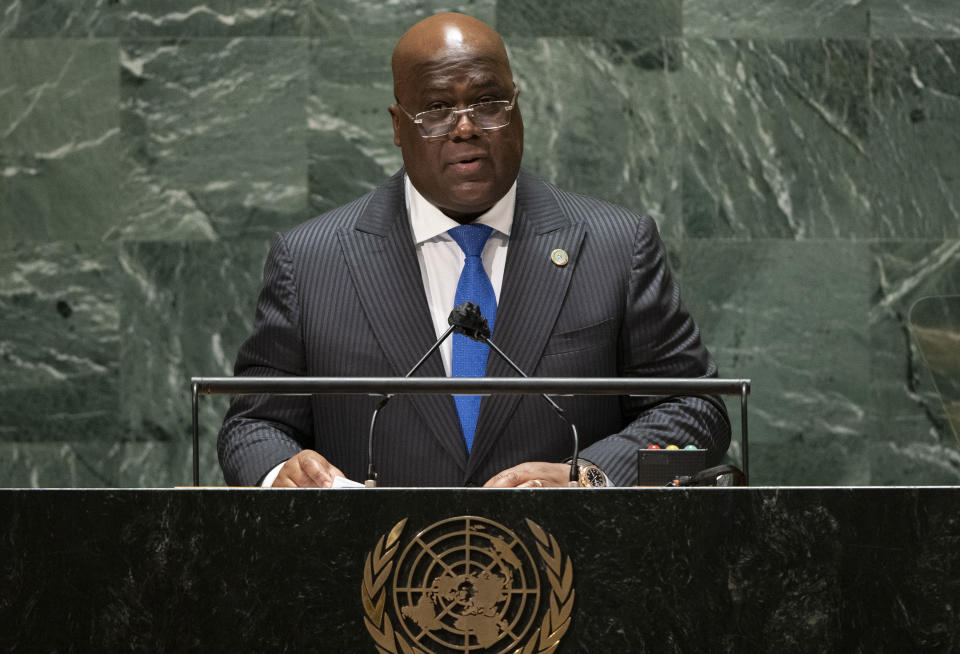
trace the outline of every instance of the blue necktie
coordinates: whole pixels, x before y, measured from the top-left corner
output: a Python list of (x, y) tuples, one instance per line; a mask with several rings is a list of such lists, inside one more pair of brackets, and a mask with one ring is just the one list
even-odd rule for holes
[[(493, 287), (483, 267), (481, 255), (485, 244), (493, 229), (485, 225), (462, 225), (447, 231), (465, 253), (465, 262), (456, 290), (454, 306), (469, 301), (477, 305), (488, 322), (491, 333), (493, 333), (497, 306)], [(461, 334), (453, 334), (452, 377), (484, 377), (489, 348), (486, 344), (474, 341)], [(467, 449), (471, 450), (474, 438), (482, 396), (454, 396)]]

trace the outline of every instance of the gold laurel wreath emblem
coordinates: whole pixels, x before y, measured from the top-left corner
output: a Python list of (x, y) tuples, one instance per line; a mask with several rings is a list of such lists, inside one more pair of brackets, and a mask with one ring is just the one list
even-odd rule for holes
[[(385, 611), (387, 581), (393, 568), (393, 559), (398, 550), (398, 542), (407, 521), (406, 517), (397, 523), (390, 531), (379, 539), (373, 552), (368, 553), (365, 560), (361, 596), (366, 615), (364, 619), (365, 626), (375, 642), (379, 654), (431, 654), (409, 643), (400, 633), (394, 630), (389, 614)], [(537, 549), (545, 565), (551, 588), (548, 610), (545, 614), (540, 627), (522, 647), (518, 647), (512, 654), (550, 654), (555, 651), (570, 625), (575, 593), (573, 586), (573, 567), (569, 556), (564, 557), (555, 538), (530, 519), (525, 520), (537, 541)]]

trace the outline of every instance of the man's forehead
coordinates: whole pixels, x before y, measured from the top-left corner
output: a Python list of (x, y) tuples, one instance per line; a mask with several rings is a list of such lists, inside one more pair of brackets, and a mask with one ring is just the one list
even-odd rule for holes
[(423, 60), (411, 66), (403, 81), (411, 87), (422, 91), (433, 90), (443, 90), (455, 83), (464, 83), (473, 87), (486, 87), (509, 86), (512, 82), (512, 75), (508, 64), (500, 58), (481, 56), (474, 56), (455, 61), (444, 59)]

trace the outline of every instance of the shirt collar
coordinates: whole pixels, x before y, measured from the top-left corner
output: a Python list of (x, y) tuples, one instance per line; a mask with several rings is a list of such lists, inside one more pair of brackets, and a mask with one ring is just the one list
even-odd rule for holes
[[(413, 185), (408, 176), (404, 174), (405, 184), (405, 202), (415, 242), (420, 244), (436, 237), (459, 225), (456, 221), (442, 213), (437, 207), (429, 202)], [(506, 194), (486, 212), (474, 220), (472, 224), (484, 224), (509, 237), (514, 215), (517, 185), (516, 180)]]

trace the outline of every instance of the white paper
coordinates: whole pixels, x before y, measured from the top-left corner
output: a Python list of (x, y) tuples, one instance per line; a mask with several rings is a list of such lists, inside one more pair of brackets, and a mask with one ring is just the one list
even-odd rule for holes
[(364, 487), (364, 484), (339, 476), (335, 476), (333, 481), (332, 488), (353, 488)]

